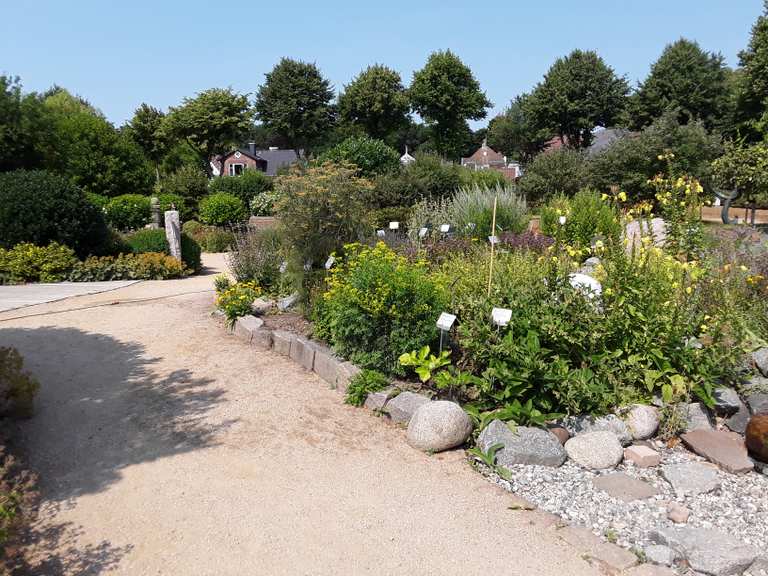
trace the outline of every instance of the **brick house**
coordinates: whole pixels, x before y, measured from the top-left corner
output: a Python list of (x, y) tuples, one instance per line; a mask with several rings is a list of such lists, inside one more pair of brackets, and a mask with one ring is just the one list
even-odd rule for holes
[(240, 148), (218, 157), (211, 161), (214, 176), (234, 176), (242, 174), (246, 170), (258, 170), (274, 177), (281, 168), (294, 164), (299, 159), (294, 150), (283, 150), (275, 148), (270, 148), (266, 150), (257, 150), (254, 143), (250, 143), (247, 147)]
[(509, 180), (514, 180), (522, 175), (522, 172), (519, 164), (515, 162), (508, 162), (506, 157), (490, 148), (484, 140), (480, 148), (473, 153), (470, 157), (465, 158), (461, 158), (461, 165), (467, 168), (475, 170), (495, 170), (500, 172)]

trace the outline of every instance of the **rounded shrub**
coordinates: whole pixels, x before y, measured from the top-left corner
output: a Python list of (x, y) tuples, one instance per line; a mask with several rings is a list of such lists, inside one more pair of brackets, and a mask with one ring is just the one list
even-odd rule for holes
[(273, 179), (259, 170), (245, 170), (244, 173), (238, 176), (225, 176), (216, 178), (210, 182), (209, 189), (212, 194), (223, 192), (230, 194), (239, 198), (246, 206), (250, 206), (251, 202), (257, 197), (273, 189)]
[(394, 172), (400, 167), (399, 154), (384, 142), (380, 140), (364, 136), (362, 137), (350, 137), (328, 150), (318, 159), (319, 163), (329, 162), (340, 163), (346, 162), (354, 164), (358, 169), (360, 174), (367, 177)]
[[(125, 240), (132, 252), (136, 254), (151, 253), (162, 253), (169, 254), (170, 252), (164, 229), (143, 229), (126, 236)], [(199, 271), (201, 267), (201, 249), (198, 243), (186, 233), (182, 233), (181, 237), (182, 259), (187, 267), (195, 271)]]
[(110, 199), (107, 196), (90, 192), (85, 193), (89, 201), (100, 209), (103, 210), (106, 206)]
[(81, 190), (62, 177), (45, 171), (34, 171), (18, 170), (0, 174), (0, 247), (10, 248), (20, 243), (28, 242), (41, 246), (56, 242), (70, 247), (81, 257), (100, 250), (109, 235), (102, 211), (91, 202)]
[(219, 226), (230, 225), (241, 221), (245, 218), (246, 212), (243, 202), (237, 197), (231, 194), (223, 192), (219, 192), (207, 196), (200, 201), (199, 208), (199, 213), (200, 219), (203, 223), (215, 226)]
[(166, 177), (162, 182), (162, 193), (177, 195), (195, 201), (205, 196), (208, 192), (208, 180), (204, 172), (199, 167), (188, 165), (184, 165), (175, 172)]
[(151, 212), (150, 197), (136, 194), (124, 194), (116, 197), (110, 200), (105, 208), (105, 215), (110, 225), (119, 230), (135, 230), (143, 227), (150, 221)]
[(189, 207), (187, 200), (183, 197), (177, 194), (160, 194), (158, 197), (161, 220), (162, 222), (164, 212), (168, 210), (174, 209), (179, 212), (180, 220), (184, 222), (192, 217), (192, 212)]

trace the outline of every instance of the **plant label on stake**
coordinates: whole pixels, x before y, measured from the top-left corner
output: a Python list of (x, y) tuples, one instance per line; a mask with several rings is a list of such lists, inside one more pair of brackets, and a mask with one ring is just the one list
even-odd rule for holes
[(313, 264), (311, 260), (307, 260), (304, 264), (303, 268), (305, 272), (306, 271), (310, 271), (312, 268), (312, 264)]
[(426, 227), (421, 227), (418, 233), (419, 238), (421, 239), (425, 238), (428, 232), (428, 228)]
[(286, 261), (282, 261), (279, 268), (279, 271), (281, 274), (286, 272), (287, 268), (287, 263)]
[(562, 215), (564, 216), (560, 216), (558, 219), (560, 225), (565, 225), (567, 220), (566, 216)]
[(443, 331), (449, 331), (456, 319), (455, 315), (448, 313), (444, 312), (440, 314), (436, 324), (438, 328)]
[(498, 327), (502, 327), (506, 326), (510, 323), (512, 314), (512, 310), (508, 309), (493, 307), (491, 316), (493, 324)]
[(386, 233), (385, 230), (381, 229), (380, 229), (376, 231), (378, 238), (384, 238)]
[(498, 236), (494, 235), (488, 237), (489, 242), (493, 245), (494, 245), (499, 243), (499, 239)]
[(335, 258), (333, 255), (329, 256), (324, 265), (326, 270), (330, 270), (334, 264), (335, 262)]
[(389, 229), (392, 230), (398, 230), (399, 228), (399, 222), (395, 221), (391, 221), (390, 223), (389, 221)]
[(440, 227), (440, 232), (443, 233), (448, 233), (450, 230), (450, 224), (442, 224)]

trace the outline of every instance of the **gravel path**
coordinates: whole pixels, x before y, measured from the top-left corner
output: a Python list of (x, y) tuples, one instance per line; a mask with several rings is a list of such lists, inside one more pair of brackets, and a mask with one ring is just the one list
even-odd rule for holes
[[(596, 575), (601, 572), (582, 558), (581, 552), (558, 537), (558, 529), (544, 513), (520, 510), (515, 497), (489, 483), (469, 467), (461, 451), (430, 457), (412, 450), (404, 443), (404, 432), (366, 411), (342, 405), (339, 395), (314, 376), (270, 352), (257, 352), (226, 333), (210, 315), (212, 278), (212, 274), (177, 281), (145, 282), (115, 291), (0, 314), (0, 344), (17, 346), (42, 384), (36, 417), (18, 427), (29, 464), (41, 474), (43, 502), (28, 548), (33, 574), (228, 575), (257, 574), (427, 574)], [(205, 255), (211, 273), (222, 267), (222, 257)]]

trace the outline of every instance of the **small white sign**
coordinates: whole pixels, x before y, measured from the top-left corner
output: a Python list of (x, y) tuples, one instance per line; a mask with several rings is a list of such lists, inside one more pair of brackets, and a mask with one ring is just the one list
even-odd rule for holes
[(508, 309), (498, 308), (493, 308), (491, 316), (493, 324), (500, 327), (506, 326), (510, 323), (512, 314), (512, 310)]
[(389, 221), (389, 229), (392, 230), (398, 230), (399, 228), (399, 222), (395, 221), (391, 221), (390, 223)]
[(500, 241), (498, 237), (494, 235), (488, 237), (489, 242), (493, 245), (498, 244)]
[(313, 261), (310, 260), (306, 261), (303, 267), (305, 271), (310, 271), (312, 268), (312, 262)]
[(425, 238), (428, 232), (428, 228), (426, 227), (421, 227), (418, 233), (419, 238)]
[(381, 229), (380, 229), (376, 231), (378, 238), (384, 238), (386, 233), (385, 230)]
[(332, 255), (330, 256), (329, 256), (324, 265), (326, 270), (330, 270), (333, 265), (334, 265), (335, 261), (335, 257)]
[(560, 225), (565, 225), (567, 220), (566, 217), (567, 216), (560, 216), (558, 220)]
[(449, 313), (443, 312), (439, 317), (436, 324), (439, 329), (443, 331), (449, 331), (456, 319), (455, 315)]
[(467, 223), (466, 228), (470, 230), (475, 230), (476, 228), (476, 224), (471, 222), (469, 223)]
[(279, 268), (279, 272), (284, 274), (287, 269), (287, 263), (286, 261), (282, 261)]
[(442, 224), (440, 227), (440, 232), (443, 233), (448, 233), (450, 230), (450, 224)]

